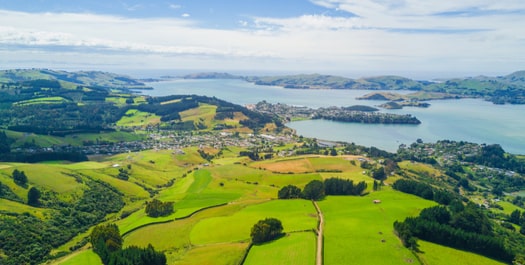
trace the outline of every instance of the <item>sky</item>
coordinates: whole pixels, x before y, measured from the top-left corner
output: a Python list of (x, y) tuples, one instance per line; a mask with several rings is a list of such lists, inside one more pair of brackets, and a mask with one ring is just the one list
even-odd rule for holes
[(112, 70), (116, 71), (171, 70), (239, 72), (267, 72), (336, 74), (353, 77), (387, 74), (394, 74), (417, 78), (474, 75), (502, 75), (525, 69), (525, 1), (521, 0), (299, 0), (151, 0), (0, 0), (0, 69), (23, 68), (47, 68), (71, 70)]

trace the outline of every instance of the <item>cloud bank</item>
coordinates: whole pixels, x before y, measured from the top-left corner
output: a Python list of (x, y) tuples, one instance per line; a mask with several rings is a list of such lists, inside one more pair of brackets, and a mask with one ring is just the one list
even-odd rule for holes
[[(98, 64), (126, 68), (154, 68), (234, 70), (238, 69), (329, 72), (360, 71), (389, 72), (393, 73), (416, 71), (441, 72), (446, 71), (504, 73), (524, 68), (525, 58), (525, 2), (512, 0), (497, 1), (469, 0), (465, 1), (369, 0), (311, 0), (313, 4), (332, 9), (345, 17), (323, 14), (306, 14), (299, 16), (282, 18), (247, 16), (234, 29), (206, 28), (189, 14), (177, 17), (151, 18), (136, 18), (90, 13), (34, 13), (0, 10), (0, 63), (5, 67), (37, 67), (48, 62), (48, 67), (92, 67)], [(179, 9), (179, 5), (172, 4), (166, 8)]]

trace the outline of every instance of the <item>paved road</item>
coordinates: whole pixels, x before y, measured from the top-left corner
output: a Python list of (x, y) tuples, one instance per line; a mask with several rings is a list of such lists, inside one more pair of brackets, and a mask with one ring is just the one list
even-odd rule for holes
[(323, 235), (324, 221), (324, 217), (316, 201), (312, 201), (316, 209), (318, 215), (319, 225), (317, 233), (317, 246), (316, 261), (316, 265), (322, 265), (323, 263)]

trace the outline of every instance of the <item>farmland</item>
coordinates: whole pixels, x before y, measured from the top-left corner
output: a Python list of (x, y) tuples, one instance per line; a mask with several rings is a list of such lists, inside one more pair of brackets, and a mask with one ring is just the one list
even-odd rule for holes
[[(149, 244), (166, 254), (169, 264), (238, 264), (246, 254), (245, 264), (309, 264), (315, 264), (317, 215), (312, 203), (307, 200), (275, 200), (278, 188), (291, 184), (303, 188), (309, 181), (335, 177), (372, 183), (372, 179), (364, 174), (358, 163), (350, 163), (354, 158), (335, 157), (301, 156), (285, 159), (281, 158), (259, 162), (238, 163), (240, 158), (231, 153), (222, 158), (217, 158), (221, 163), (204, 166), (204, 160), (194, 154), (196, 149), (191, 148), (180, 154), (163, 151), (152, 151), (103, 157), (95, 161), (76, 163), (49, 162), (36, 165), (18, 163), (2, 164), (0, 179), (24, 198), (25, 190), (9, 183), (9, 176), (14, 168), (25, 171), (32, 185), (59, 192), (62, 200), (69, 201), (80, 195), (86, 188), (72, 176), (102, 181), (120, 191), (126, 204), (120, 213), (109, 216), (108, 222), (115, 222), (124, 236), (124, 246), (136, 245), (144, 247)], [(437, 204), (412, 195), (401, 193), (386, 186), (377, 192), (367, 189), (370, 194), (363, 196), (329, 196), (318, 203), (325, 218), (323, 259), (325, 264), (346, 264), (350, 263), (397, 264), (417, 263), (419, 258), (430, 264), (446, 264), (448, 259), (461, 255), (474, 264), (486, 258), (424, 242), (420, 244), (424, 252), (416, 255), (404, 247), (394, 233), (392, 224), (409, 216), (415, 216), (423, 209)], [(257, 221), (271, 216), (282, 221), (285, 235), (277, 240), (265, 244), (249, 247), (251, 228)], [(143, 205), (152, 196), (145, 188), (158, 190), (153, 196), (161, 200), (174, 202), (174, 213), (167, 216), (154, 218), (146, 216)], [(51, 264), (97, 264), (96, 258), (91, 251), (81, 250), (58, 260)], [(27, 212), (41, 218), (48, 216), (51, 210), (28, 207), (2, 199), (2, 211)], [(412, 172), (439, 173), (433, 169), (421, 165), (401, 163)], [(130, 177), (127, 181), (116, 178), (119, 168), (129, 168)], [(83, 237), (76, 237), (67, 247), (78, 243)], [(448, 254), (438, 256), (434, 254), (438, 248), (445, 248), (437, 251)], [(172, 179), (174, 184), (161, 186)], [(301, 168), (296, 172), (289, 173), (295, 168)], [(54, 181), (59, 181), (59, 185), (52, 185)], [(380, 200), (375, 205), (372, 200)]]

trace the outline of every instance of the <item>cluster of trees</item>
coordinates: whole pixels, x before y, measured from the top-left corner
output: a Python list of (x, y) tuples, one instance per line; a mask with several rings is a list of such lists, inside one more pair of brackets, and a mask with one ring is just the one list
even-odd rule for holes
[(9, 153), (11, 149), (10, 148), (11, 142), (12, 142), (7, 136), (5, 132), (6, 131), (2, 131), (1, 133), (0, 131), (0, 154)]
[(26, 175), (24, 171), (19, 171), (18, 169), (14, 169), (12, 173), (12, 177), (14, 182), (15, 183), (20, 186), (26, 186), (28, 180)]
[(120, 234), (118, 227), (114, 224), (107, 224), (105, 225), (101, 225), (94, 228), (90, 236), (90, 241), (93, 247), (94, 252), (98, 254), (105, 265), (124, 265), (128, 264), (139, 265), (166, 265), (167, 261), (165, 254), (157, 251), (149, 244), (147, 248), (142, 248), (134, 246), (129, 247), (125, 249), (122, 249), (123, 240)]
[[(38, 206), (53, 209), (50, 216), (43, 220), (26, 213), (18, 214), (0, 215), (0, 249), (4, 255), (0, 257), (0, 264), (12, 265), (27, 264), (39, 264), (46, 259), (51, 249), (55, 248), (70, 240), (75, 236), (85, 231), (92, 226), (103, 221), (108, 213), (118, 212), (124, 205), (121, 194), (113, 187), (103, 182), (83, 178), (84, 182), (87, 186), (81, 198), (68, 202), (59, 199), (59, 194), (49, 191), (28, 191), (28, 202), (38, 203)], [(15, 196), (11, 191), (2, 189), (5, 196)], [(14, 201), (21, 201), (20, 197)]]
[(146, 202), (146, 206), (145, 210), (146, 214), (150, 217), (155, 217), (166, 216), (172, 214), (174, 211), (173, 204), (175, 203), (171, 202), (163, 202), (159, 200), (155, 199), (154, 199), (150, 202)]
[(27, 203), (28, 205), (36, 207), (40, 206), (40, 201), (41, 193), (39, 189), (35, 187), (31, 187), (28, 192), (27, 199), (28, 197)]
[(333, 111), (322, 111), (318, 110), (311, 119), (322, 119), (338, 121), (345, 122), (364, 123), (377, 124), (417, 124), (415, 125), (422, 123), (417, 118), (409, 114), (404, 115), (385, 113), (373, 112), (351, 111), (345, 111), (343, 110), (335, 112)]
[(6, 126), (11, 130), (39, 134), (61, 136), (76, 133), (97, 133), (101, 131), (112, 130), (111, 125), (118, 121), (127, 110), (126, 108), (120, 108), (110, 103), (100, 102), (96, 104), (91, 104), (79, 105), (75, 103), (39, 104), (22, 104), (13, 106), (12, 108), (0, 110), (0, 114), (9, 118), (5, 120), (0, 120), (2, 126)]
[[(508, 221), (515, 224), (520, 226), (520, 233), (524, 235), (525, 235), (525, 210), (524, 212), (520, 212), (520, 210), (516, 209), (509, 215)], [(514, 228), (513, 226), (512, 229)]]
[(446, 190), (437, 189), (428, 184), (413, 180), (403, 179), (398, 179), (392, 186), (393, 188), (400, 191), (418, 196), (422, 198), (435, 201), (441, 204), (448, 205), (457, 200), (460, 199), (458, 195), (445, 191)]
[(275, 218), (268, 218), (259, 221), (252, 227), (250, 235), (254, 244), (258, 244), (270, 241), (282, 236), (283, 227), (281, 221)]
[(88, 161), (87, 155), (81, 152), (73, 151), (71, 152), (33, 152), (35, 153), (29, 152), (13, 152), (0, 155), (0, 161), (20, 162), (27, 163), (35, 163), (43, 161), (60, 160), (70, 161), (75, 162)]
[[(139, 111), (149, 112), (161, 116), (161, 121), (165, 121), (180, 120), (180, 112), (194, 108), (197, 108), (199, 105), (198, 101), (190, 97), (186, 96), (169, 96), (171, 97), (149, 98), (148, 100), (148, 104), (142, 104), (137, 107)], [(164, 104), (160, 104), (167, 101), (173, 101), (172, 103)]]
[(337, 178), (327, 178), (324, 182), (319, 180), (312, 180), (305, 186), (303, 190), (293, 185), (289, 185), (285, 186), (278, 191), (278, 199), (292, 199), (301, 198), (311, 200), (321, 200), (326, 195), (362, 195), (366, 189), (367, 185), (364, 181), (354, 184), (352, 180), (348, 180)]
[(417, 239), (421, 239), (443, 245), (480, 254), (492, 258), (510, 263), (514, 258), (515, 254), (509, 249), (505, 247), (503, 239), (493, 231), (491, 222), (477, 205), (470, 203), (461, 209), (454, 209), (451, 213), (445, 206), (439, 206), (428, 208), (423, 210), (418, 217), (408, 217), (402, 222), (396, 221), (393, 227), (405, 246), (417, 250)]
[(119, 172), (117, 176), (117, 178), (121, 179), (122, 180), (126, 180), (126, 181), (128, 180), (130, 175), (129, 171), (123, 168), (119, 168)]

